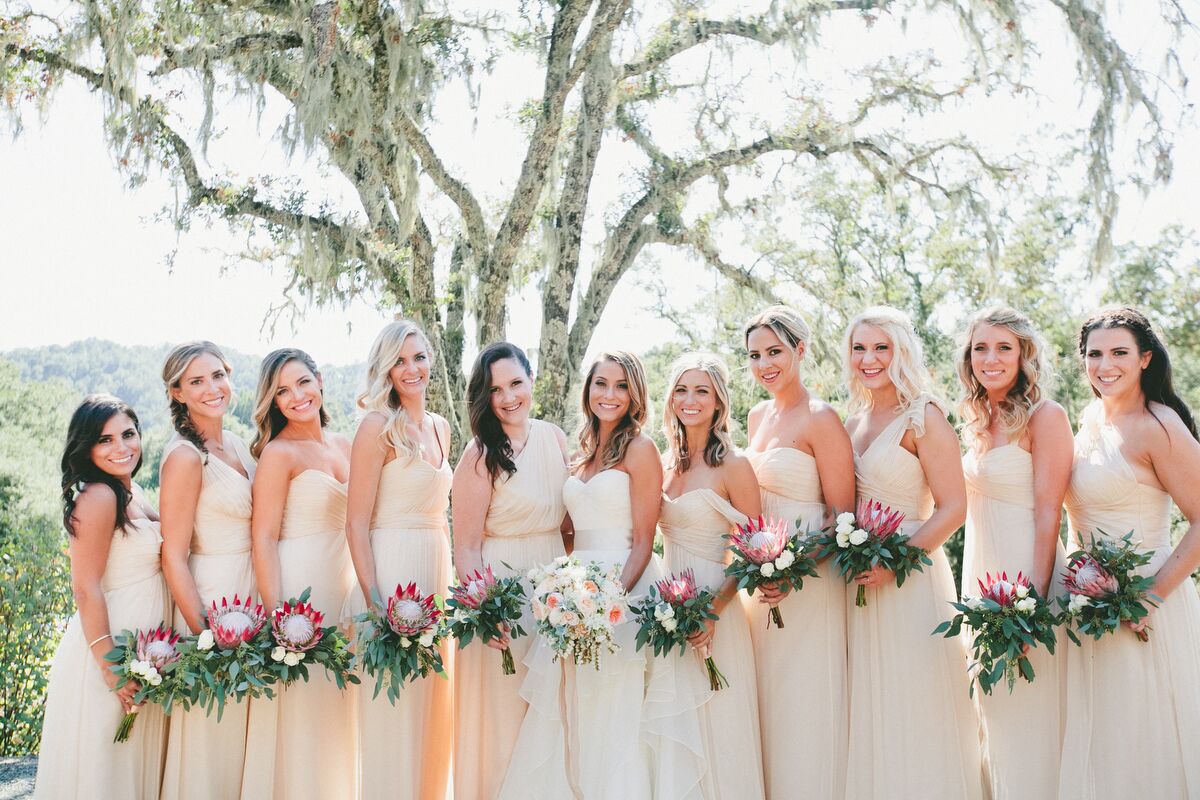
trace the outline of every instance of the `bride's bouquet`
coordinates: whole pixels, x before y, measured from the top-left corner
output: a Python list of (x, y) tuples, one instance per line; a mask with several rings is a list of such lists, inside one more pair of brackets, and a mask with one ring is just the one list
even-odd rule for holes
[[(1063, 610), (1066, 632), (1074, 643), (1081, 644), (1076, 632), (1100, 639), (1104, 634), (1116, 631), (1123, 622), (1137, 623), (1150, 613), (1148, 606), (1157, 605), (1158, 598), (1150, 593), (1153, 583), (1153, 577), (1138, 575), (1136, 571), (1151, 562), (1154, 551), (1138, 552), (1132, 540), (1133, 530), (1119, 540), (1094, 535), (1089, 545), (1069, 555), (1064, 581), (1069, 596), (1058, 600)], [(1148, 629), (1136, 632), (1137, 638), (1144, 643), (1148, 641)]]
[(592, 664), (598, 671), (602, 651), (617, 652), (620, 648), (614, 638), (614, 627), (626, 619), (628, 612), (625, 593), (620, 583), (618, 566), (606, 567), (594, 561), (584, 566), (574, 556), (561, 556), (549, 565), (533, 567), (527, 574), (527, 580), (534, 585), (532, 608), (536, 630), (553, 649), (555, 660), (571, 657), (578, 664)]
[[(451, 614), (449, 625), (451, 633), (458, 641), (463, 648), (477, 636), (485, 643), (493, 639), (502, 639), (505, 627), (511, 639), (526, 635), (519, 622), (523, 611), (525, 589), (519, 577), (497, 579), (489, 565), (483, 574), (477, 570), (465, 583), (449, 587), (450, 596), (445, 603)], [(506, 648), (502, 652), (502, 670), (505, 675), (515, 675), (515, 666), (511, 650)]]
[(121, 719), (114, 737), (114, 744), (128, 740), (140, 706), (146, 702), (162, 706), (168, 715), (176, 702), (188, 707), (182, 685), (176, 678), (174, 671), (181, 655), (177, 647), (181, 637), (174, 629), (161, 624), (153, 630), (124, 631), (113, 637), (114, 646), (105, 656), (105, 661), (112, 663), (109, 669), (119, 677), (113, 691), (120, 689), (132, 681), (141, 685), (133, 698), (134, 708)]
[(269, 655), (256, 643), (266, 624), (267, 616), (261, 604), (253, 602), (249, 595), (243, 600), (236, 594), (231, 602), (222, 596), (219, 606), (215, 599), (205, 614), (206, 628), (194, 636), (187, 637), (177, 645), (182, 657), (175, 670), (178, 678), (185, 688), (193, 705), (204, 707), (209, 715), (216, 706), (219, 721), (229, 697), (240, 703), (245, 697), (272, 696), (270, 686), (276, 679), (269, 668)]
[[(678, 576), (672, 575), (653, 584), (644, 603), (631, 608), (640, 624), (636, 639), (637, 650), (650, 643), (655, 656), (666, 655), (678, 646), (681, 654), (686, 651), (689, 637), (703, 630), (706, 621), (719, 619), (712, 609), (715, 593), (697, 586), (693, 571), (689, 568)], [(716, 691), (730, 685), (715, 664), (709, 647), (703, 653), (712, 691)]]
[(375, 678), (374, 699), (386, 683), (388, 700), (394, 704), (405, 681), (415, 681), (433, 672), (446, 677), (438, 645), (445, 635), (439, 598), (434, 595), (422, 595), (414, 582), (405, 586), (399, 584), (388, 599), (385, 612), (382, 616), (376, 607), (354, 618), (360, 624), (358, 639), (358, 658), (365, 672)]
[[(856, 514), (845, 512), (837, 516), (835, 524), (813, 542), (813, 547), (818, 549), (817, 559), (833, 555), (835, 565), (848, 584), (860, 573), (881, 566), (895, 573), (897, 587), (902, 586), (911, 571), (923, 571), (923, 565), (932, 565), (932, 561), (923, 549), (909, 545), (909, 537), (898, 532), (904, 517), (903, 513), (884, 506), (879, 502), (864, 498), (859, 501)], [(856, 607), (867, 606), (865, 586), (859, 584), (856, 595)]]
[[(795, 591), (802, 589), (804, 577), (817, 577), (816, 561), (808, 555), (799, 533), (792, 533), (790, 524), (779, 518), (764, 519), (761, 515), (755, 520), (750, 518), (745, 525), (736, 525), (736, 532), (728, 535), (733, 556), (725, 571), (727, 575), (737, 578), (737, 590), (746, 589), (751, 596), (756, 589), (768, 584), (774, 584)], [(782, 629), (784, 624), (777, 605), (770, 605), (768, 625), (772, 622)]]
[(353, 673), (353, 655), (348, 641), (336, 626), (322, 626), (323, 614), (315, 609), (309, 601), (310, 589), (306, 588), (299, 598), (286, 601), (271, 614), (270, 636), (259, 636), (255, 642), (270, 660), (269, 670), (285, 687), (298, 679), (309, 680), (308, 664), (318, 664), (324, 667), (327, 675), (335, 681), (339, 689), (344, 689), (347, 684), (359, 684), (359, 678)]
[(989, 573), (979, 582), (980, 594), (974, 597), (964, 596), (961, 602), (950, 602), (959, 613), (950, 620), (942, 622), (932, 633), (943, 633), (946, 638), (957, 638), (964, 624), (973, 630), (971, 695), (976, 681), (984, 694), (990, 694), (994, 686), (1005, 678), (1011, 694), (1018, 674), (1027, 682), (1032, 682), (1035, 676), (1033, 667), (1026, 655), (1026, 649), (1042, 643), (1052, 655), (1057, 640), (1054, 628), (1059, 622), (1048, 601), (1038, 595), (1028, 578), (1020, 572), (1010, 581), (1005, 572), (992, 577)]

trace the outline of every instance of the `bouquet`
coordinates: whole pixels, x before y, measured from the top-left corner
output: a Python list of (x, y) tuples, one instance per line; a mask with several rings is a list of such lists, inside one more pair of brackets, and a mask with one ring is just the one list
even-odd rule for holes
[[(665, 655), (678, 645), (681, 654), (686, 651), (688, 637), (703, 630), (706, 621), (719, 619), (712, 609), (715, 593), (698, 587), (692, 569), (687, 569), (678, 576), (672, 575), (651, 585), (646, 601), (631, 608), (640, 624), (636, 639), (637, 649), (642, 649), (648, 642), (652, 647), (655, 656)], [(703, 653), (712, 691), (716, 691), (729, 685), (727, 680), (715, 665), (710, 649)]]
[[(460, 647), (467, 646), (476, 635), (484, 642), (503, 638), (503, 629), (507, 627), (510, 637), (515, 638), (526, 635), (519, 623), (523, 608), (525, 589), (517, 576), (497, 580), (490, 566), (482, 574), (477, 570), (466, 582), (449, 588), (450, 595), (445, 604), (451, 610), (450, 632), (459, 642)], [(511, 651), (506, 648), (502, 653), (502, 668), (505, 675), (515, 675), (515, 667)]]
[[(925, 551), (909, 544), (909, 537), (897, 532), (904, 518), (903, 513), (884, 506), (877, 501), (864, 499), (859, 501), (856, 514), (845, 512), (837, 516), (834, 525), (813, 542), (814, 549), (819, 547), (818, 560), (833, 554), (835, 564), (847, 583), (853, 582), (854, 576), (880, 565), (894, 572), (897, 586), (901, 587), (912, 570), (923, 571), (923, 565), (933, 565)], [(865, 587), (860, 584), (857, 589), (856, 607), (867, 606)]]
[(217, 720), (221, 719), (226, 702), (231, 696), (239, 703), (246, 697), (273, 696), (269, 685), (275, 681), (275, 676), (270, 672), (267, 655), (255, 642), (264, 629), (267, 617), (261, 604), (253, 602), (249, 594), (243, 601), (236, 593), (231, 603), (225, 596), (221, 598), (220, 605), (214, 600), (205, 615), (207, 627), (198, 634), (184, 639), (178, 647), (182, 657), (176, 669), (178, 679), (188, 693), (191, 704), (205, 707), (206, 713), (211, 714), (214, 704), (217, 709)]
[[(1150, 564), (1154, 551), (1138, 552), (1132, 540), (1133, 530), (1118, 540), (1095, 535), (1088, 546), (1069, 555), (1064, 581), (1069, 597), (1058, 600), (1065, 613), (1066, 631), (1074, 643), (1081, 644), (1076, 631), (1097, 639), (1116, 630), (1122, 622), (1137, 623), (1150, 613), (1149, 605), (1157, 605), (1158, 598), (1150, 593), (1153, 583), (1153, 577), (1137, 575), (1136, 569)], [(1147, 630), (1135, 632), (1141, 642), (1149, 641)]]
[[(737, 578), (737, 590), (747, 589), (752, 596), (756, 589), (766, 584), (778, 584), (794, 591), (802, 589), (804, 577), (817, 577), (816, 562), (807, 553), (799, 535), (791, 533), (789, 523), (777, 518), (765, 519), (760, 515), (757, 520), (749, 519), (746, 525), (737, 525), (737, 532), (729, 535), (733, 556), (731, 562), (725, 569), (725, 574)], [(772, 622), (779, 628), (785, 627), (777, 605), (772, 605), (769, 610), (768, 627)]]
[(446, 677), (438, 646), (445, 634), (440, 599), (433, 595), (422, 595), (415, 584), (410, 582), (407, 586), (399, 585), (388, 599), (385, 613), (381, 616), (377, 608), (373, 608), (355, 618), (361, 625), (358, 640), (358, 658), (366, 673), (375, 678), (374, 699), (386, 683), (388, 700), (394, 705), (403, 683), (425, 677), (430, 671)]
[(593, 561), (585, 566), (572, 556), (561, 556), (549, 565), (533, 567), (527, 574), (527, 579), (535, 586), (532, 607), (537, 631), (553, 650), (555, 660), (572, 657), (576, 664), (592, 664), (598, 671), (602, 649), (612, 653), (620, 649), (613, 636), (615, 626), (625, 620), (627, 613), (625, 594), (620, 584), (618, 566), (607, 567)]
[(1003, 571), (993, 578), (989, 573), (979, 582), (980, 595), (976, 597), (963, 596), (962, 602), (950, 603), (959, 613), (950, 620), (942, 622), (933, 632), (951, 639), (958, 636), (964, 624), (973, 630), (972, 656), (978, 669), (973, 676), (970, 691), (972, 696), (976, 680), (984, 694), (990, 694), (994, 686), (1005, 678), (1011, 694), (1018, 674), (1028, 683), (1035, 678), (1033, 666), (1023, 651), (1041, 642), (1052, 655), (1056, 642), (1054, 627), (1059, 621), (1049, 602), (1038, 595), (1028, 578), (1019, 572), (1011, 582)]
[(335, 626), (322, 627), (323, 615), (307, 601), (311, 590), (306, 588), (299, 598), (286, 601), (271, 616), (270, 636), (260, 636), (257, 641), (259, 649), (270, 659), (269, 673), (286, 687), (298, 679), (309, 680), (308, 663), (321, 664), (340, 689), (344, 689), (348, 683), (357, 684), (360, 680), (352, 671), (353, 654), (346, 639)]
[(181, 687), (173, 674), (181, 655), (177, 647), (181, 637), (175, 630), (161, 624), (154, 630), (124, 631), (113, 638), (114, 646), (105, 656), (105, 660), (111, 663), (110, 670), (119, 676), (113, 690), (120, 689), (131, 681), (137, 681), (141, 686), (133, 698), (134, 708), (121, 719), (113, 740), (115, 744), (128, 741), (140, 704), (149, 702), (161, 705), (168, 715), (175, 702), (188, 703), (181, 693)]

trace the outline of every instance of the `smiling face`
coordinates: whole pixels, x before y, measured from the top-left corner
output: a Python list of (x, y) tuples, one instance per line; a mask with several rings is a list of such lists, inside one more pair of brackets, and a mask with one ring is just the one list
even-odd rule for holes
[(973, 375), (989, 394), (1006, 395), (1017, 383), (1021, 369), (1021, 347), (1019, 337), (1005, 325), (977, 324), (971, 336), (971, 367)]
[(176, 387), (172, 387), (171, 396), (175, 401), (186, 406), (189, 414), (194, 418), (220, 419), (228, 408), (232, 393), (229, 375), (220, 359), (210, 353), (202, 353), (193, 358), (185, 369)]
[(504, 358), (493, 362), (490, 367), (489, 397), (492, 411), (502, 425), (516, 426), (523, 425), (529, 416), (532, 400), (532, 378), (516, 359)]
[(682, 373), (673, 387), (670, 400), (672, 412), (684, 427), (702, 426), (706, 428), (711, 425), (718, 408), (717, 396), (710, 376), (704, 370), (690, 369)]
[(1101, 397), (1117, 397), (1140, 391), (1141, 374), (1150, 362), (1151, 352), (1139, 353), (1135, 337), (1132, 332), (1124, 327), (1098, 328), (1089, 333), (1084, 350), (1085, 367), (1090, 383)]
[(135, 422), (125, 413), (116, 413), (106, 421), (96, 442), (91, 449), (91, 458), (96, 467), (102, 471), (124, 482), (128, 483), (138, 465), (141, 454), (141, 441)]
[(629, 413), (631, 401), (628, 379), (621, 365), (613, 361), (607, 359), (596, 362), (589, 385), (588, 410), (602, 423), (617, 423)]
[(873, 325), (861, 324), (856, 326), (850, 338), (850, 368), (868, 391), (884, 389), (892, 383), (887, 371), (893, 357), (893, 343), (883, 330)]
[(769, 393), (774, 394), (787, 385), (798, 375), (799, 363), (802, 359), (805, 351), (803, 341), (794, 348), (782, 341), (773, 329), (765, 325), (753, 329), (747, 337), (748, 358), (751, 372), (756, 381)]
[(319, 421), (322, 402), (322, 382), (320, 376), (312, 372), (304, 363), (297, 359), (292, 359), (285, 363), (279, 370), (274, 398), (275, 405), (289, 422), (307, 422), (315, 419)]
[(422, 397), (427, 390), (430, 372), (430, 361), (428, 346), (423, 337), (417, 334), (411, 334), (405, 338), (395, 365), (389, 370), (389, 378), (395, 392), (401, 399)]

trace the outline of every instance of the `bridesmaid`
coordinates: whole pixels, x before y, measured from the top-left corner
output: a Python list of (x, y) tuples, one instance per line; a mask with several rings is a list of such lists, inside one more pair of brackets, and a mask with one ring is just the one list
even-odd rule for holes
[(117, 744), (111, 741), (139, 686), (132, 681), (113, 693), (117, 678), (103, 658), (113, 646), (112, 632), (153, 628), (170, 619), (170, 601), (160, 568), (161, 538), (156, 514), (132, 479), (142, 465), (141, 433), (137, 416), (127, 404), (110, 394), (87, 395), (71, 417), (62, 462), (63, 522), (68, 534), (72, 590), (78, 611), (70, 619), (51, 666), (34, 797), (50, 799), (74, 797), (123, 797), (151, 800), (159, 795), (166, 726), (160, 708), (144, 706), (127, 742)]
[[(841, 578), (829, 560), (819, 566), (820, 579), (806, 581), (802, 592), (790, 596), (771, 590), (746, 598), (756, 663), (767, 797), (784, 798), (794, 795), (797, 775), (803, 775), (805, 788), (815, 797), (842, 797), (847, 755), (846, 622), (845, 592)], [(744, 336), (752, 377), (772, 396), (754, 407), (748, 415), (748, 455), (760, 485), (763, 513), (793, 522), (801, 530), (815, 531), (827, 524), (830, 514), (853, 509), (855, 501), (854, 462), (850, 440), (835, 409), (807, 390), (800, 374), (810, 335), (809, 327), (796, 311), (785, 306), (771, 306), (746, 323)], [(767, 628), (763, 621), (767, 603), (779, 604), (786, 628)], [(804, 725), (795, 725), (795, 709), (804, 709)]]
[[(500, 342), (484, 347), (474, 363), (466, 391), (472, 435), (455, 471), (451, 490), (454, 563), (460, 581), (489, 565), (497, 576), (517, 574), (565, 554), (562, 529), (565, 513), (561, 491), (567, 476), (566, 436), (556, 425), (530, 418), (533, 376), (525, 353), (510, 343)], [(527, 673), (523, 660), (531, 644), (532, 617), (527, 614), (522, 626), (531, 636), (489, 642), (487, 648), (476, 642), (456, 654), (454, 792), (456, 797), (488, 800), (498, 795), (528, 703), (518, 694)], [(504, 676), (499, 655), (491, 650), (511, 648), (517, 674)]]
[[(254, 572), (264, 607), (272, 610), (311, 587), (310, 603), (326, 616), (326, 624), (337, 622), (355, 579), (345, 539), (346, 481), (349, 471), (350, 444), (344, 437), (324, 431), (329, 418), (323, 407), (322, 380), (314, 361), (304, 351), (288, 348), (271, 352), (261, 364), (254, 414), (257, 432), (250, 451), (260, 459), (253, 483), (252, 546)], [(352, 798), (357, 796), (355, 697), (345, 697), (320, 669), (310, 668), (310, 681), (291, 685), (272, 700), (250, 704), (247, 753), (241, 795), (254, 798)]]
[[(160, 476), (160, 500), (163, 541), (163, 572), (176, 607), (175, 626), (181, 632), (197, 633), (206, 627), (204, 613), (215, 600), (252, 595), (255, 586), (250, 553), (251, 482), (255, 465), (246, 445), (236, 435), (223, 430), (222, 422), (232, 397), (228, 361), (213, 342), (199, 341), (179, 345), (169, 352), (163, 367), (163, 378), (175, 433), (164, 447)], [(171, 714), (161, 798), (236, 798), (241, 785), (246, 742), (247, 704), (228, 704), (220, 721), (199, 709)]]
[[(352, 614), (360, 613), (372, 604), (383, 608), (398, 584), (416, 583), (422, 593), (442, 593), (451, 580), (450, 543), (446, 517), (452, 473), (449, 465), (450, 429), (445, 419), (425, 409), (431, 362), (427, 338), (413, 321), (390, 322), (378, 335), (370, 351), (365, 391), (358, 396), (358, 405), (366, 411), (355, 437), (351, 454), (346, 533), (360, 591), (351, 593)], [(394, 708), (383, 692), (373, 700), (374, 683), (368, 676), (358, 694), (358, 758), (362, 797), (445, 800), (452, 752), (451, 685), (443, 678), (432, 675), (403, 689)], [(441, 658), (449, 670), (449, 646), (445, 646)]]
[(855, 452), (858, 498), (876, 500), (906, 514), (900, 531), (911, 537), (913, 544), (926, 550), (934, 564), (910, 575), (901, 589), (896, 586), (894, 574), (880, 566), (857, 575), (847, 591), (856, 592), (856, 584), (868, 587), (866, 608), (847, 604), (850, 709), (846, 798), (980, 798), (982, 790), (977, 716), (969, 698), (962, 641), (931, 637), (933, 629), (954, 612), (949, 603), (957, 598), (950, 566), (940, 546), (965, 519), (966, 499), (958, 440), (940, 405), (930, 396), (931, 379), (924, 364), (921, 345), (908, 318), (895, 308), (875, 307), (852, 319), (845, 337), (846, 376), (852, 412), (846, 424)]
[[(1095, 536), (1121, 536), (1132, 530), (1140, 550), (1154, 552), (1145, 573), (1155, 578), (1151, 592), (1162, 600), (1146, 620), (1132, 629), (1148, 631), (1149, 641), (1143, 644), (1128, 630), (1119, 630), (1098, 640), (1085, 637), (1080, 648), (1068, 647), (1067, 664), (1066, 728), (1058, 794), (1060, 798), (1200, 797), (1200, 597), (1191, 576), (1200, 565), (1200, 444), (1192, 412), (1174, 390), (1168, 352), (1146, 318), (1132, 307), (1104, 310), (1083, 324), (1078, 344), (1096, 400), (1085, 410), (1075, 442), (1075, 460), (1066, 502), (1073, 547)], [(1172, 549), (1170, 523), (1172, 499), (1189, 522), (1184, 538)]]
[[(961, 406), (966, 453), (963, 460), (968, 502), (961, 589), (962, 596), (979, 595), (979, 581), (989, 572), (1025, 573), (1043, 598), (1060, 594), (1061, 583), (1053, 579), (1066, 560), (1059, 536), (1062, 504), (1071, 472), (1072, 432), (1065, 410), (1044, 395), (1043, 379), (1050, 377), (1042, 343), (1028, 318), (1010, 308), (993, 308), (979, 312), (969, 324), (956, 367), (964, 390)], [(1036, 676), (1032, 685), (1019, 681), (1012, 694), (1001, 685), (991, 695), (975, 694), (980, 717), (985, 779), (994, 799), (1052, 797), (1057, 787), (1062, 731), (1060, 669), (1067, 644), (1065, 637), (1054, 655), (1039, 646), (1028, 654)]]
[[(744, 606), (736, 600), (736, 580), (723, 574), (729, 555), (726, 537), (733, 524), (761, 514), (759, 490), (750, 461), (734, 450), (730, 430), (731, 403), (726, 365), (717, 355), (693, 352), (679, 357), (671, 367), (664, 406), (664, 432), (669, 446), (665, 459), (664, 497), (660, 519), (666, 571), (673, 574), (692, 568), (698, 583), (717, 593), (714, 609), (721, 619), (708, 622), (705, 631), (689, 640), (697, 653), (710, 652), (730, 686), (711, 694), (701, 708), (700, 726), (716, 798), (761, 798), (765, 795), (754, 657)], [(698, 656), (691, 661), (696, 672), (704, 671), (704, 660)], [(806, 715), (806, 710), (791, 708), (787, 711)]]

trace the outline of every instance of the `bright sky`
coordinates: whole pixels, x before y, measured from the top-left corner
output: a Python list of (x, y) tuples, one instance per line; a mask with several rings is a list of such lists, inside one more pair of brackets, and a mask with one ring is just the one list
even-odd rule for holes
[[(260, 329), (269, 306), (279, 301), (284, 280), (255, 263), (227, 259), (245, 245), (223, 229), (197, 228), (177, 239), (169, 223), (153, 219), (159, 210), (175, 201), (174, 189), (158, 174), (133, 191), (125, 186), (101, 137), (102, 109), (99, 99), (70, 81), (59, 94), (45, 125), (29, 114), (26, 133), (15, 140), (0, 137), (0, 265), (3, 269), (0, 349), (65, 343), (91, 335), (133, 345), (205, 337), (256, 354), (286, 344), (306, 348), (323, 364), (362, 361), (379, 326), (392, 315), (360, 300), (344, 308), (311, 309), (293, 331), (285, 319), (274, 332)], [(522, 154), (524, 146), (517, 128), (501, 120), (538, 85), (528, 65), (514, 64), (488, 77), (478, 117), (469, 111), (462, 88), (450, 88), (440, 100), (432, 137), (450, 163), (476, 187), (510, 187), (516, 159), (497, 159), (496, 153)], [(1025, 138), (1036, 146), (1038, 126), (1047, 121), (1061, 126), (1081, 117), (1078, 89), (1069, 83), (1074, 58), (1064, 35), (1042, 39), (1043, 53), (1035, 84), (1045, 97), (1035, 106), (998, 95), (958, 113), (962, 124), (997, 142)], [(1175, 180), (1170, 188), (1142, 195), (1126, 191), (1116, 238), (1150, 241), (1161, 227), (1174, 221), (1200, 230), (1200, 208), (1188, 190), (1200, 184), (1200, 137), (1192, 126), (1177, 140)], [(245, 100), (224, 108), (218, 120), (228, 131), (210, 146), (209, 161), (253, 174), (286, 167), (271, 136), (285, 113), (282, 101), (268, 102), (259, 132)], [(626, 277), (610, 305), (592, 345), (642, 351), (674, 332), (647, 307), (655, 301)], [(843, 61), (826, 56), (811, 59), (806, 68), (813, 76), (827, 75), (832, 89), (845, 72), (847, 53), (876, 55), (881, 44), (905, 42), (897, 30), (868, 30), (848, 15), (825, 33), (822, 52), (842, 54)], [(713, 286), (716, 279), (682, 257), (660, 247), (655, 252), (682, 308)], [(510, 339), (526, 347), (536, 346), (540, 313), (536, 285), (530, 285), (510, 309)], [(620, 169), (599, 169), (594, 197), (610, 199), (621, 195)], [(1153, 34), (1132, 17), (1115, 24), (1131, 46), (1153, 45)], [(1192, 78), (1200, 75), (1195, 41), (1183, 66)], [(289, 168), (329, 186), (309, 163)], [(937, 31), (908, 30), (908, 41), (928, 41)], [(484, 206), (505, 196), (502, 191), (480, 192)], [(176, 246), (179, 252), (170, 271), (163, 259)], [(778, 102), (763, 89), (762, 108)]]

